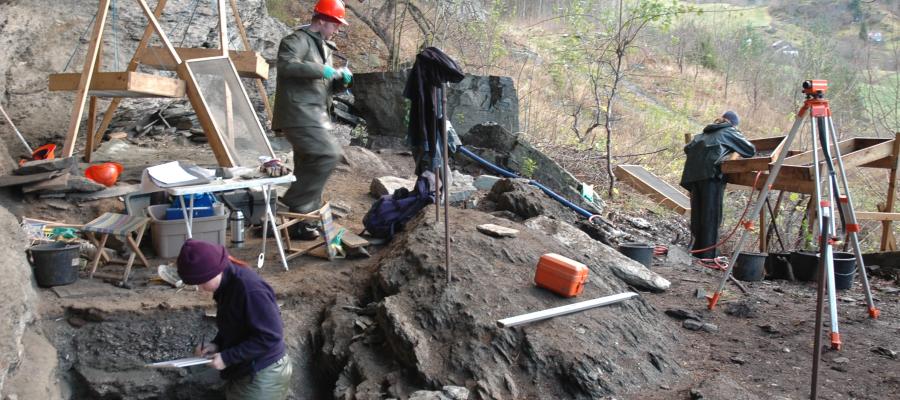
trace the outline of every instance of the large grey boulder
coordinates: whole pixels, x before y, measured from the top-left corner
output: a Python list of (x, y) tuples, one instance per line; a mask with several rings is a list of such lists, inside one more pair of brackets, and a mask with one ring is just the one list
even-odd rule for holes
[[(577, 189), (581, 182), (558, 163), (533, 146), (521, 137), (512, 133), (503, 126), (493, 123), (483, 123), (475, 126), (470, 130), (460, 136), (464, 145), (479, 156), (489, 162), (500, 167), (537, 181), (568, 200), (591, 213), (600, 213), (604, 205), (602, 200), (595, 194), (593, 202), (587, 201)], [(465, 165), (481, 165), (476, 162), (457, 152), (454, 160)]]
[(571, 249), (571, 251), (585, 254), (591, 260), (587, 264), (593, 273), (599, 270), (609, 270), (617, 277), (626, 283), (639, 289), (648, 290), (658, 292), (667, 290), (671, 283), (660, 275), (648, 269), (641, 264), (623, 255), (611, 247), (593, 239), (582, 231), (569, 224), (542, 216), (525, 221), (525, 226), (546, 233)]
[[(449, 85), (447, 94), (448, 100), (447, 106), (452, 124), (458, 133), (468, 132), (474, 126), (488, 122), (497, 123), (509, 132), (519, 132), (518, 111), (518, 99), (512, 78), (506, 77), (467, 75), (461, 82)], [(404, 138), (407, 133), (407, 121), (409, 110), (408, 100), (402, 95), (409, 72), (405, 71), (364, 73), (354, 75), (354, 111), (366, 120), (369, 134), (376, 135)]]

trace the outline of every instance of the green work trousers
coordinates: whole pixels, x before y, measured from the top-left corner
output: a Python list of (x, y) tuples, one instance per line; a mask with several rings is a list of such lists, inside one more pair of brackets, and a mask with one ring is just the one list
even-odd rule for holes
[(294, 152), (294, 173), (297, 179), (281, 199), (284, 204), (288, 206), (291, 212), (304, 213), (310, 213), (322, 207), (322, 196), (325, 185), (341, 157), (342, 151), (340, 145), (328, 129), (315, 127), (302, 127), (285, 129), (285, 136), (291, 144)]
[(291, 358), (287, 354), (271, 365), (259, 371), (254, 375), (249, 375), (239, 379), (228, 381), (225, 386), (225, 394), (227, 400), (282, 400), (286, 398), (289, 391), (292, 372)]

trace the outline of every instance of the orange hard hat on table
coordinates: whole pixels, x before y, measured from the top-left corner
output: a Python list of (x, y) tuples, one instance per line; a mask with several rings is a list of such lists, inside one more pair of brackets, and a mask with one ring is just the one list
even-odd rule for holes
[(115, 185), (117, 179), (123, 170), (124, 169), (121, 164), (113, 162), (104, 163), (90, 166), (85, 171), (85, 176), (91, 180), (109, 187)]
[(314, 9), (314, 13), (330, 17), (343, 25), (349, 25), (345, 18), (345, 7), (343, 1), (339, 0), (319, 0)]

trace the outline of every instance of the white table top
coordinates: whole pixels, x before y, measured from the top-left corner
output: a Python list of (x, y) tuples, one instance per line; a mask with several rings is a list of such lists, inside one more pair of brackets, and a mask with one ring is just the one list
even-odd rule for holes
[(219, 179), (206, 184), (164, 188), (164, 190), (171, 195), (177, 196), (209, 192), (216, 192), (225, 191), (270, 185), (277, 185), (290, 183), (296, 181), (296, 177), (292, 174), (288, 174), (280, 177), (273, 177), (250, 179), (229, 179), (225, 180)]

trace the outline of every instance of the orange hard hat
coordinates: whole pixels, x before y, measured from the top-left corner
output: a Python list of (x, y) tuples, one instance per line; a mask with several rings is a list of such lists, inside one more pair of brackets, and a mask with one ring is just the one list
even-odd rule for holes
[(32, 159), (34, 160), (55, 159), (55, 154), (56, 144), (46, 144), (39, 147), (33, 151), (32, 155)]
[(124, 169), (121, 164), (113, 162), (99, 164), (90, 166), (85, 171), (85, 176), (91, 180), (109, 187), (115, 185), (118, 177)]
[(345, 18), (345, 7), (342, 0), (319, 0), (314, 9), (314, 13), (330, 17), (343, 25), (349, 25)]

